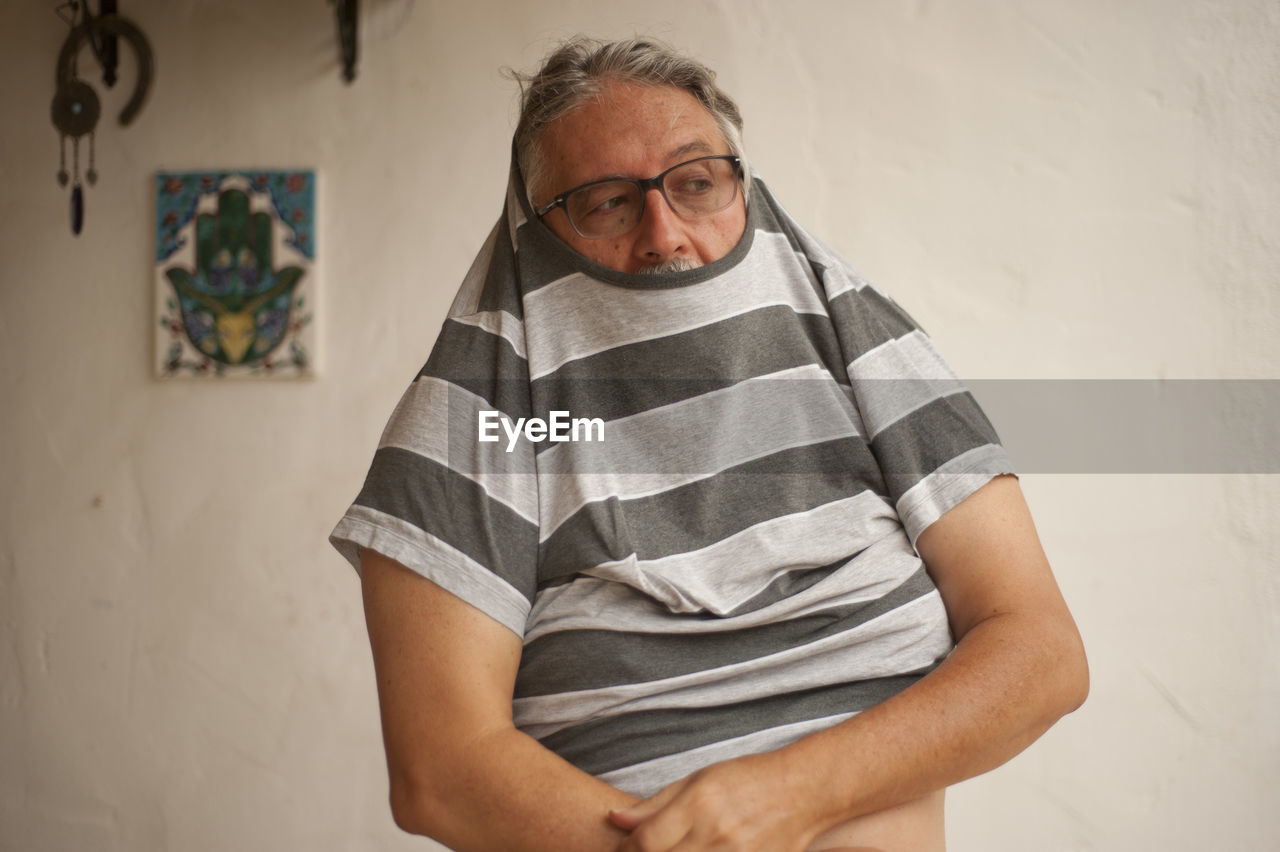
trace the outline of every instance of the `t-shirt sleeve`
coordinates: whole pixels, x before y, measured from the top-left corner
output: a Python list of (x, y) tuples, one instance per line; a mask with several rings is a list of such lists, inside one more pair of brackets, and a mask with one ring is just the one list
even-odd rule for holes
[(529, 382), (519, 320), (502, 310), (488, 310), (447, 318), (427, 363), (400, 400), (381, 438), (362, 489), (329, 538), (332, 544), (359, 570), (360, 548), (370, 548), (402, 564), (489, 615), (522, 637), (535, 591), (538, 544), (538, 491), (531, 441), (508, 441), (501, 419), (513, 425), (529, 413)]
[(1015, 471), (993, 427), (965, 385), (955, 375), (918, 324), (890, 298), (830, 254), (821, 276), (854, 398), (871, 449), (881, 469), (889, 495), (913, 545), (922, 531), (993, 477)]

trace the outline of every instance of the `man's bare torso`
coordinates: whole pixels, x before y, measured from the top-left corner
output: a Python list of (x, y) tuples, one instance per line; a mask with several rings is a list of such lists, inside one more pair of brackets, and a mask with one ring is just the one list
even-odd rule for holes
[(809, 848), (809, 852), (941, 852), (945, 849), (944, 792), (940, 790), (921, 798), (835, 826), (817, 838)]

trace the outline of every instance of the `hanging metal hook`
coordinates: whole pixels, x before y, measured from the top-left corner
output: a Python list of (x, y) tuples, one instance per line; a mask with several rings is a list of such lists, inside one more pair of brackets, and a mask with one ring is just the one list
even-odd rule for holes
[(127, 41), (133, 49), (137, 60), (137, 78), (133, 93), (119, 115), (119, 123), (123, 126), (130, 124), (143, 106), (153, 78), (153, 60), (151, 48), (145, 36), (133, 23), (117, 15), (112, 14), (88, 17), (71, 31), (61, 49), (57, 63), (55, 84), (60, 88), (69, 83), (77, 82), (76, 67), (76, 58), (85, 40), (97, 43), (94, 39), (106, 35), (115, 35)]
[(358, 44), (357, 31), (359, 15), (359, 0), (330, 0), (335, 10), (339, 44), (343, 69), (342, 76), (345, 83), (349, 84), (353, 82), (356, 76), (356, 65), (358, 57)]

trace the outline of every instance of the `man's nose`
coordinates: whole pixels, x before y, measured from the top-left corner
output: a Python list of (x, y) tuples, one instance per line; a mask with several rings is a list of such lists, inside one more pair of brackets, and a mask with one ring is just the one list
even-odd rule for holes
[(648, 190), (635, 248), (636, 254), (647, 264), (664, 262), (680, 255), (687, 245), (684, 221), (670, 206), (660, 191), (656, 187)]

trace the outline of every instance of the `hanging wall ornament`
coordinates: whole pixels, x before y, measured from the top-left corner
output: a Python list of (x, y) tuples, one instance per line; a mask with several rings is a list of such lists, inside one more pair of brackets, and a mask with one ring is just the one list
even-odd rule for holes
[(345, 83), (350, 84), (355, 80), (358, 54), (358, 36), (359, 0), (329, 0), (334, 7), (342, 66), (342, 76)]
[[(86, 3), (68, 3), (72, 13), (72, 29), (62, 47), (58, 58), (55, 79), (56, 89), (51, 108), (51, 119), (60, 136), (60, 167), (56, 177), (60, 186), (71, 184), (71, 233), (78, 235), (82, 229), (84, 213), (84, 199), (80, 176), (80, 139), (87, 137), (88, 151), (88, 167), (84, 177), (91, 186), (96, 182), (97, 174), (94, 162), (94, 133), (101, 110), (100, 102), (92, 87), (77, 77), (77, 60), (82, 47), (88, 42), (104, 67), (104, 77), (109, 85), (114, 82), (114, 44), (117, 37), (126, 40), (134, 51), (137, 67), (137, 78), (132, 95), (117, 118), (121, 126), (129, 125), (141, 110), (152, 80), (153, 64), (150, 46), (144, 35), (133, 23), (113, 13), (105, 13), (116, 4), (103, 2), (97, 16), (90, 15)], [(69, 137), (72, 143), (72, 172), (68, 175), (66, 163), (66, 142)]]

